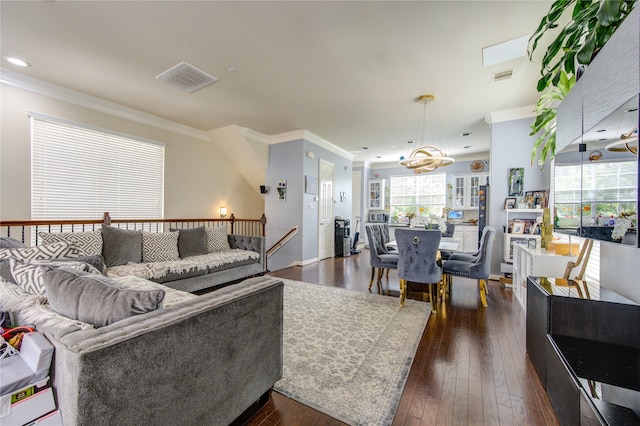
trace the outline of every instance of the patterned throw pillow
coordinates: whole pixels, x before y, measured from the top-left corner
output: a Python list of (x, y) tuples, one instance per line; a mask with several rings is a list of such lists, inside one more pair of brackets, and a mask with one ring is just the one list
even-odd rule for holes
[(79, 257), (79, 251), (74, 244), (67, 242), (57, 242), (52, 244), (23, 248), (0, 249), (0, 259), (8, 259), (13, 258), (24, 262), (28, 262), (34, 260), (50, 259), (73, 258)]
[(228, 239), (226, 226), (214, 226), (210, 227), (206, 227), (207, 243), (207, 252), (210, 253), (231, 250)]
[(101, 255), (103, 244), (102, 234), (100, 230), (97, 231), (85, 232), (44, 233), (39, 231), (38, 236), (41, 240), (42, 244), (51, 244), (57, 242), (66, 242), (74, 244), (80, 250), (81, 254), (86, 256)]
[(43, 279), (43, 273), (60, 267), (75, 269), (83, 272), (87, 272), (92, 274), (103, 275), (96, 268), (86, 263), (69, 261), (61, 262), (57, 262), (54, 260), (38, 260), (33, 263), (23, 263), (13, 258), (9, 260), (11, 273), (17, 285), (27, 292), (34, 295), (45, 295), (45, 287)]
[(179, 232), (163, 232), (153, 233), (142, 231), (142, 262), (158, 262), (179, 260), (178, 243)]

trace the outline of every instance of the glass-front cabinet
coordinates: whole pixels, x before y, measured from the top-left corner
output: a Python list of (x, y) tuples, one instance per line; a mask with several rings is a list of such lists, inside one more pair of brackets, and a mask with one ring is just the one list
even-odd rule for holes
[(368, 183), (368, 209), (373, 210), (385, 210), (385, 179), (377, 179), (375, 180), (370, 180)]
[(480, 185), (485, 185), (489, 184), (489, 173), (475, 173), (471, 174), (453, 175), (453, 203), (452, 208), (457, 209), (477, 209), (479, 206), (479, 189)]

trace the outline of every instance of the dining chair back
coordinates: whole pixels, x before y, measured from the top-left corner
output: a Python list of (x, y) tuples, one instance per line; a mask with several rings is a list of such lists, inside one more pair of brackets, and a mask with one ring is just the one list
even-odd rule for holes
[(474, 251), (463, 251), (453, 250), (446, 253), (442, 252), (441, 258), (444, 260), (454, 260), (475, 261), (478, 257), (483, 249), (482, 245), (484, 244), (486, 233), (488, 230), (486, 225), (483, 229), (482, 234), (480, 238), (480, 245), (478, 249)]
[(480, 295), (483, 307), (487, 307), (487, 302), (486, 297), (488, 293), (487, 280), (489, 276), (490, 272), (491, 259), (493, 247), (493, 242), (495, 238), (495, 228), (488, 226), (483, 229), (483, 235), (478, 256), (474, 259), (468, 260), (456, 259), (451, 257), (443, 264), (443, 274), (450, 276), (454, 276), (473, 279), (477, 279), (478, 281)]
[(377, 269), (377, 282), (380, 286), (383, 273), (392, 269), (397, 269), (398, 257), (397, 252), (390, 252), (385, 245), (389, 242), (388, 224), (375, 224), (366, 224), (365, 227), (369, 244), (370, 262), (372, 269), (371, 277), (369, 285), (369, 290), (371, 289)]
[(437, 290), (442, 277), (442, 268), (437, 261), (437, 257), (438, 249), (442, 235), (441, 230), (411, 229), (396, 229), (395, 234), (398, 251), (398, 275), (400, 279), (400, 304), (404, 306), (408, 282), (423, 284), (427, 284), (429, 288), (428, 292), (430, 296), (432, 307), (435, 311), (436, 305), (437, 294), (435, 299), (433, 288), (435, 284)]

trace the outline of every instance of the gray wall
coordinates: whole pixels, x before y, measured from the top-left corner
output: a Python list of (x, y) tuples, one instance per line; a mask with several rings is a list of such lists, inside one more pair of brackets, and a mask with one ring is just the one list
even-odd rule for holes
[(503, 256), (505, 215), (504, 208), (504, 202), (508, 194), (508, 169), (513, 168), (524, 168), (524, 191), (531, 191), (549, 189), (549, 165), (545, 166), (544, 170), (540, 170), (536, 163), (531, 167), (530, 152), (536, 137), (528, 136), (533, 118), (526, 118), (517, 120), (495, 123), (491, 127), (491, 147), (490, 156), (491, 190), (489, 200), (489, 224), (496, 229), (496, 239), (493, 247), (491, 273), (497, 275), (501, 275), (500, 268), (500, 263), (504, 262)]
[[(306, 140), (296, 140), (271, 145), (266, 180), (266, 185), (270, 186), (270, 191), (265, 197), (265, 213), (268, 219), (267, 226), (267, 248), (271, 246), (294, 226), (298, 226), (298, 234), (267, 260), (269, 270), (274, 271), (293, 265), (305, 264), (318, 259), (318, 195), (304, 194), (304, 175), (318, 177), (320, 159), (334, 164), (333, 196), (334, 200), (334, 216), (351, 217), (352, 195), (352, 185), (351, 181), (352, 161)], [(279, 180), (287, 179), (287, 191), (286, 202), (279, 201), (276, 188)], [(340, 202), (340, 192), (346, 192), (346, 202)], [(309, 151), (314, 153), (314, 158), (306, 157)]]

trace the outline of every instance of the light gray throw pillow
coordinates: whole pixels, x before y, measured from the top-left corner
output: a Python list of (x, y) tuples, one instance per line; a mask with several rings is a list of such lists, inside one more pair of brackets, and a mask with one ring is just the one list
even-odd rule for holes
[(143, 314), (160, 308), (165, 295), (164, 290), (127, 290), (119, 288), (113, 279), (98, 275), (89, 275), (82, 272), (61, 268), (56, 270), (46, 271), (43, 275), (47, 298), (52, 309), (65, 316), (91, 324), (98, 328), (138, 314)]
[(113, 266), (126, 264), (130, 262), (141, 263), (142, 259), (142, 232), (138, 230), (131, 230), (121, 229), (116, 227), (104, 225), (102, 228), (103, 250), (102, 254), (107, 268)]

